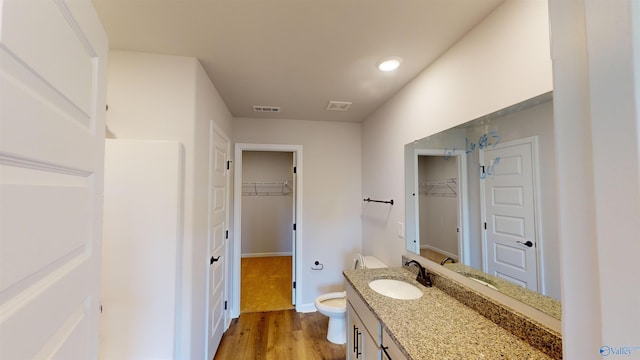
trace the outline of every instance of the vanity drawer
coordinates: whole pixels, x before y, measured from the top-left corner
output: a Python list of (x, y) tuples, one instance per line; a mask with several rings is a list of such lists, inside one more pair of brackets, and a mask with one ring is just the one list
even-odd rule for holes
[(347, 299), (361, 320), (370, 336), (375, 340), (377, 346), (381, 345), (381, 326), (378, 320), (351, 285), (348, 282), (346, 287)]

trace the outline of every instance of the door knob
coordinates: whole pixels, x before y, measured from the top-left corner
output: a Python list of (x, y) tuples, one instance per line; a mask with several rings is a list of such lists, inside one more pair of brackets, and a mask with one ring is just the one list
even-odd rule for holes
[(519, 241), (516, 242), (523, 245), (524, 245), (528, 247), (532, 247), (533, 245), (534, 244), (530, 241), (523, 242)]
[(221, 256), (216, 257), (218, 258), (214, 258), (213, 255), (210, 259), (210, 265), (211, 265), (215, 262), (217, 262), (220, 258)]

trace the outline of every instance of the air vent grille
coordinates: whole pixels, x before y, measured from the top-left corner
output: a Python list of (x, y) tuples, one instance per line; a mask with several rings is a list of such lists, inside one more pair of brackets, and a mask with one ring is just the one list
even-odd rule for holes
[(260, 112), (277, 113), (281, 111), (281, 109), (280, 107), (272, 106), (253, 106), (253, 111), (256, 112)]
[(326, 110), (331, 111), (348, 111), (352, 104), (352, 102), (334, 101), (330, 101), (327, 106)]

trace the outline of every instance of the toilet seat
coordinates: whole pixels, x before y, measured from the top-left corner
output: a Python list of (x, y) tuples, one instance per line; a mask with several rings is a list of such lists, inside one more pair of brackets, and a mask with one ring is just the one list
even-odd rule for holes
[(344, 291), (342, 292), (334, 292), (321, 295), (316, 298), (315, 303), (316, 308), (322, 313), (329, 313), (338, 314), (346, 312), (346, 292)]

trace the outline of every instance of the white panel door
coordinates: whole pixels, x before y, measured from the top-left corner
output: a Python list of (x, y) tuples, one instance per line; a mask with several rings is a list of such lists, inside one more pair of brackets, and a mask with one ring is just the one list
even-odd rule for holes
[(228, 219), (228, 175), (229, 171), (228, 164), (230, 143), (227, 136), (215, 127), (212, 122), (210, 141), (210, 198), (209, 208), (210, 214), (208, 252), (208, 257), (205, 261), (209, 261), (207, 312), (208, 319), (207, 338), (207, 359), (213, 359), (225, 329), (225, 275), (226, 261), (225, 257), (228, 229), (227, 225)]
[(296, 305), (296, 288), (297, 287), (293, 286), (296, 282), (296, 254), (297, 248), (296, 244), (297, 240), (297, 223), (296, 225), (297, 214), (297, 152), (292, 152), (293, 161), (292, 188), (292, 222), (293, 226), (292, 233), (292, 247), (291, 245), (292, 253), (292, 266), (291, 273), (292, 275), (292, 305)]
[(102, 224), (102, 211), (106, 58), (108, 45), (106, 37), (90, 1), (0, 0), (0, 359), (94, 359), (98, 357), (99, 298)]
[(118, 359), (174, 359), (177, 343), (178, 293), (181, 270), (182, 228), (181, 224), (182, 206), (183, 151), (180, 143), (171, 141), (107, 140), (105, 156), (104, 226), (101, 300), (103, 308), (100, 327), (100, 358), (105, 360)]
[(486, 247), (486, 272), (532, 290), (538, 291), (537, 267), (535, 201), (534, 189), (536, 172), (534, 166), (534, 141), (532, 137), (529, 142), (520, 140), (502, 143), (494, 148), (487, 149), (483, 151), (484, 177), (484, 198)]

